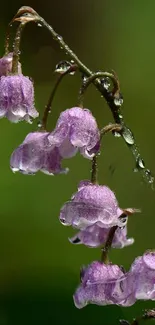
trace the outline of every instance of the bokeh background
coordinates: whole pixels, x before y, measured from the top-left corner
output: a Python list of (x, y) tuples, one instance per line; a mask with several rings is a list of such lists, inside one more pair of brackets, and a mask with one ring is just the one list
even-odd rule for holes
[[(65, 228), (60, 224), (58, 219), (60, 207), (76, 191), (79, 180), (90, 178), (90, 162), (78, 155), (72, 159), (64, 161), (64, 165), (70, 168), (69, 174), (52, 177), (39, 173), (34, 176), (28, 176), (12, 173), (9, 166), (9, 159), (12, 152), (23, 140), (26, 134), (37, 128), (37, 121), (30, 125), (23, 122), (15, 125), (4, 119), (0, 123), (0, 150), (1, 154), (0, 165), (0, 325), (45, 325), (49, 324), (60, 325), (117, 325), (121, 317), (130, 320), (134, 317), (141, 314), (143, 309), (155, 306), (150, 302), (139, 302), (129, 308), (122, 308), (114, 306), (101, 307), (90, 305), (81, 310), (75, 308), (72, 297), (75, 289), (79, 283), (79, 271), (82, 264), (86, 265), (92, 261), (100, 258), (100, 250), (71, 245), (67, 239), (75, 232), (70, 228)], [(0, 13), (0, 56), (4, 54), (4, 42), (6, 26), (21, 5), (30, 5), (43, 16), (64, 38), (85, 64), (93, 70), (107, 70), (114, 69), (118, 74), (124, 99), (123, 112), (126, 122), (134, 133), (138, 146), (147, 166), (155, 173), (155, 87), (154, 83), (155, 69), (155, 1), (133, 0), (78, 0), (28, 1), (24, 3), (18, 0), (10, 2), (2, 1)], [(155, 192), (143, 180), (140, 174), (132, 172), (135, 166), (133, 158), (129, 150), (121, 139), (109, 135), (104, 138), (102, 154), (99, 161), (99, 179), (101, 184), (107, 184), (115, 191), (121, 207), (134, 207), (142, 209), (142, 213), (129, 219), (128, 228), (130, 237), (135, 237), (135, 244), (122, 250), (112, 250), (110, 254), (113, 263), (122, 264), (127, 270), (137, 255), (141, 255), (147, 248), (155, 248)], [(53, 72), (57, 63), (67, 57), (59, 48), (48, 31), (33, 24), (29, 24), (26, 28), (23, 35), (21, 53), (21, 59), (24, 74), (32, 77), (35, 83), (36, 105), (41, 115), (55, 80)], [(52, 130), (61, 111), (76, 104), (78, 91), (80, 86), (80, 78), (68, 76), (63, 81), (55, 97), (48, 125)], [(113, 121), (111, 114), (105, 102), (94, 88), (90, 87), (85, 98), (85, 106), (92, 110), (98, 121), (100, 127)], [(12, 35), (16, 32), (13, 26)]]

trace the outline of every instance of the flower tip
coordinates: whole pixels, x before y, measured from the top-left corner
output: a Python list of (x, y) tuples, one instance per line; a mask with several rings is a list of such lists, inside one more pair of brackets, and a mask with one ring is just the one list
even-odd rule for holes
[(85, 301), (83, 296), (84, 294), (83, 290), (80, 289), (82, 288), (78, 288), (73, 296), (74, 303), (76, 307), (76, 308), (81, 309), (87, 305), (87, 302)]

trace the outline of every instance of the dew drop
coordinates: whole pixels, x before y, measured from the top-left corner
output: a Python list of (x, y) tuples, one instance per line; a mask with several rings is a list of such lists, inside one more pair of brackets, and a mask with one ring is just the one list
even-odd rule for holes
[(121, 137), (121, 134), (119, 132), (113, 131), (112, 130), (112, 134), (116, 137)]
[(85, 76), (83, 73), (82, 78), (83, 83), (85, 83), (87, 80), (86, 74)]
[(122, 134), (123, 137), (127, 144), (132, 145), (134, 144), (134, 138), (132, 133), (130, 129), (126, 128), (124, 128)]
[(63, 41), (63, 39), (61, 35), (57, 35), (56, 37), (59, 41)]
[(42, 127), (42, 122), (40, 120), (37, 124), (39, 129), (40, 128)]
[(139, 157), (137, 160), (137, 167), (143, 169), (145, 168), (145, 165), (143, 159)]
[[(62, 74), (66, 72), (71, 66), (71, 62), (67, 61), (61, 61), (56, 65), (55, 69), (55, 72)], [(68, 74), (73, 75), (75, 74), (75, 71), (72, 71)]]
[(33, 119), (31, 118), (29, 118), (28, 122), (30, 123), (28, 124), (33, 124)]
[(111, 84), (110, 85), (110, 80), (107, 76), (106, 78), (101, 79), (101, 83), (106, 90), (108, 90)]
[(14, 174), (15, 173), (19, 171), (19, 168), (13, 167), (11, 167), (11, 168)]
[(37, 25), (38, 27), (42, 27), (42, 24), (38, 23)]
[(114, 104), (117, 106), (121, 106), (123, 103), (123, 98), (121, 97), (114, 97)]
[(148, 179), (148, 181), (151, 185), (154, 181), (154, 177), (151, 175), (151, 171), (148, 169), (145, 170), (145, 175)]

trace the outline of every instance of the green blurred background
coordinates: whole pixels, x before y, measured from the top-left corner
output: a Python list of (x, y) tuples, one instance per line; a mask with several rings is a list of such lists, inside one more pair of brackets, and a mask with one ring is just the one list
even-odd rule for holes
[[(1, 195), (0, 208), (0, 325), (50, 324), (61, 325), (105, 325), (114, 325), (119, 324), (119, 319), (125, 318), (130, 320), (135, 316), (141, 314), (143, 308), (150, 308), (155, 305), (150, 302), (145, 303), (139, 302), (129, 308), (121, 308), (114, 306), (101, 307), (91, 305), (81, 310), (76, 309), (73, 303), (72, 295), (79, 282), (79, 274), (80, 266), (100, 258), (100, 250), (71, 245), (67, 239), (75, 232), (70, 228), (66, 228), (61, 225), (58, 219), (60, 207), (76, 190), (79, 181), (90, 177), (90, 162), (79, 155), (70, 160), (64, 161), (64, 165), (70, 168), (69, 174), (52, 177), (39, 173), (34, 176), (28, 176), (12, 173), (9, 166), (9, 159), (12, 152), (23, 140), (26, 134), (37, 128), (37, 121), (30, 125), (23, 123), (14, 125), (5, 120), (0, 120), (0, 149), (1, 153), (0, 172), (0, 191)], [(0, 20), (0, 54), (3, 55), (5, 31), (8, 23), (21, 5), (30, 5), (43, 16), (64, 38), (89, 68), (96, 70), (107, 70), (114, 69), (118, 74), (124, 99), (123, 111), (126, 122), (133, 131), (146, 164), (154, 173), (155, 145), (155, 87), (154, 83), (155, 67), (155, 1), (133, 0), (86, 0), (28, 1), (24, 3), (18, 0), (1, 3)], [(140, 174), (132, 172), (135, 165), (131, 153), (122, 140), (109, 135), (103, 141), (103, 149), (99, 164), (99, 179), (101, 184), (107, 184), (115, 191), (121, 207), (134, 207), (142, 209), (142, 214), (131, 217), (128, 224), (129, 236), (135, 238), (135, 245), (121, 250), (112, 250), (111, 255), (112, 262), (123, 265), (127, 269), (137, 255), (141, 255), (146, 249), (155, 247), (155, 209), (154, 192), (143, 180)], [(53, 72), (56, 64), (67, 57), (53, 40), (48, 31), (33, 24), (29, 24), (24, 31), (22, 42), (21, 57), (24, 74), (32, 77), (35, 83), (36, 107), (42, 113), (55, 79)], [(78, 76), (72, 77), (68, 76), (61, 85), (54, 100), (53, 109), (49, 119), (49, 126), (52, 130), (61, 111), (76, 104), (80, 80)], [(85, 99), (85, 106), (92, 110), (97, 119), (100, 126), (113, 121), (111, 114), (105, 102), (94, 88), (90, 86)]]

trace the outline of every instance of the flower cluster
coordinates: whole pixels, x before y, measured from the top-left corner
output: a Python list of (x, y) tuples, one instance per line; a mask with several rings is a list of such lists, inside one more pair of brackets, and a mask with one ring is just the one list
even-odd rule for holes
[[(100, 305), (115, 304), (121, 306), (131, 306), (138, 300), (155, 300), (155, 251), (148, 251), (134, 261), (129, 271), (124, 271), (123, 267), (109, 263), (108, 253), (110, 248), (122, 248), (134, 244), (134, 239), (127, 236), (127, 227), (128, 217), (139, 210), (132, 208), (121, 209), (114, 193), (107, 185), (99, 185), (93, 173), (96, 172), (96, 158), (100, 150), (103, 130), (99, 130), (96, 120), (91, 111), (83, 107), (81, 101), (78, 106), (67, 109), (61, 113), (53, 130), (47, 131), (44, 116), (48, 116), (46, 109), (42, 121), (42, 128), (28, 134), (21, 145), (11, 154), (10, 165), (13, 172), (19, 171), (24, 174), (34, 174), (39, 171), (49, 175), (68, 173), (68, 168), (62, 168), (62, 160), (72, 158), (78, 152), (86, 159), (92, 160), (92, 172), (91, 181), (85, 179), (79, 183), (77, 192), (73, 194), (70, 200), (64, 204), (60, 211), (59, 220), (64, 226), (71, 226), (79, 231), (69, 240), (72, 244), (81, 244), (92, 248), (101, 246), (102, 254), (101, 261), (92, 262), (89, 266), (81, 268), (81, 283), (74, 295), (74, 303), (77, 308), (82, 308), (90, 303)], [(0, 58), (0, 118), (5, 117), (12, 122), (16, 123), (24, 120), (30, 123), (39, 115), (34, 103), (34, 85), (30, 78), (23, 75), (18, 53), (20, 40), (19, 29), (15, 39), (14, 51)], [(87, 79), (89, 69), (82, 70), (84, 66), (78, 59), (76, 65), (69, 63), (59, 72), (65, 75), (68, 70), (73, 74), (78, 68), (82, 75), (83, 82), (79, 92), (79, 98), (82, 98), (84, 89), (92, 81), (102, 93), (106, 95), (106, 100), (110, 108), (114, 107), (114, 116), (118, 115), (116, 122), (121, 121), (119, 113), (123, 101), (120, 92), (118, 79), (115, 74), (99, 72), (95, 74), (89, 73), (91, 78)], [(17, 20), (21, 22), (36, 21), (40, 18), (32, 8), (23, 7), (21, 11), (25, 15), (20, 17), (18, 12)], [(134, 139), (132, 133), (123, 123), (115, 128), (116, 133), (119, 130), (128, 145), (134, 145)], [(73, 53), (63, 41), (64, 48), (69, 54)], [(109, 77), (113, 81), (114, 89), (110, 91)], [(137, 158), (141, 163), (139, 167), (144, 168), (137, 150)], [(61, 40), (54, 31), (54, 39)], [(106, 131), (112, 129), (111, 124), (106, 127)], [(43, 18), (40, 23), (44, 24)], [(148, 175), (148, 170), (144, 171)]]
[(119, 266), (111, 264), (106, 265), (106, 264), (99, 262), (94, 262), (86, 268), (82, 268), (81, 273), (81, 284), (74, 294), (74, 301), (77, 308), (82, 308), (90, 303), (100, 305), (114, 304), (122, 306), (130, 306), (134, 304), (138, 300), (149, 300), (147, 299), (155, 300), (155, 252), (147, 252), (142, 256), (136, 258), (128, 272), (124, 272)]
[(91, 159), (95, 154), (99, 148), (99, 140), (100, 136), (96, 121), (92, 114), (89, 110), (78, 107), (75, 107), (68, 109), (61, 113), (55, 128), (52, 132), (47, 132), (43, 131), (31, 133), (26, 137), (24, 141), (13, 153), (11, 157), (11, 168), (15, 171), (19, 171), (26, 174), (33, 174), (40, 170), (45, 173), (51, 174), (66, 173), (67, 169), (62, 169), (61, 164), (62, 159), (73, 157), (77, 152), (79, 150), (84, 157)]

